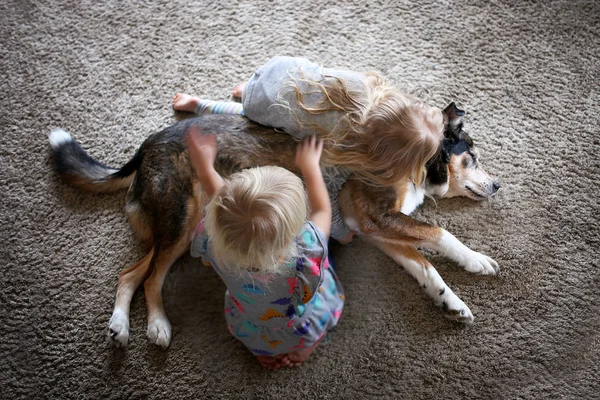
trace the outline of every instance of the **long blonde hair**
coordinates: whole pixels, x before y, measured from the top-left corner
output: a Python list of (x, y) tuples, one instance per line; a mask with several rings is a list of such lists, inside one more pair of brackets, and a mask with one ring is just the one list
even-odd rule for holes
[[(438, 151), (440, 141), (443, 137), (443, 113), (438, 107), (430, 107), (416, 98), (406, 95), (387, 83), (380, 74), (372, 72), (364, 74), (366, 85), (364, 90), (350, 89), (344, 79), (333, 76), (322, 75), (319, 80), (305, 78), (300, 70), (297, 76), (291, 76), (288, 87), (292, 88), (295, 101), (302, 110), (311, 114), (320, 114), (333, 111), (342, 113), (341, 120), (331, 132), (317, 126), (309, 126), (319, 131), (325, 142), (323, 158), (325, 163), (347, 167), (355, 172), (360, 179), (370, 184), (389, 185), (408, 178), (419, 185), (423, 182), (425, 175), (425, 165)], [(322, 94), (320, 103), (310, 105), (306, 98), (314, 99), (314, 93)]]
[(226, 272), (233, 273), (238, 268), (267, 273), (277, 272), (279, 265), (287, 259), (297, 256), (297, 251), (294, 239), (300, 232), (307, 218), (308, 204), (303, 184), (299, 177), (280, 167), (269, 166), (247, 169), (233, 175), (214, 196), (208, 205), (205, 220), (205, 227), (210, 238), (212, 252), (220, 263), (219, 267)]

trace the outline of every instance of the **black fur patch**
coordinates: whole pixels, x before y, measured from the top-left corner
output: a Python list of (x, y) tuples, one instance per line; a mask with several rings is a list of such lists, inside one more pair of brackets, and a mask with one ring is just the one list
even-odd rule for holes
[(448, 180), (448, 170), (447, 166), (449, 161), (445, 160), (446, 155), (442, 149), (433, 157), (435, 158), (430, 159), (426, 166), (427, 172), (426, 178), (427, 182), (433, 185), (441, 185), (445, 184)]
[(449, 155), (459, 155), (468, 151), (471, 147), (465, 139), (454, 140), (444, 139), (442, 142), (442, 147), (445, 152)]
[(444, 311), (448, 311), (449, 308), (446, 302), (443, 302), (442, 304), (442, 308)]

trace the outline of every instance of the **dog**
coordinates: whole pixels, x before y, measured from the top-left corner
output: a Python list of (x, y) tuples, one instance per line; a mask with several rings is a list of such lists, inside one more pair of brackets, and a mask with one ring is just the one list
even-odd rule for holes
[[(197, 127), (205, 134), (216, 134), (218, 142), (218, 153), (215, 165), (220, 174), (226, 177), (245, 168), (275, 164), (298, 174), (294, 161), (296, 142), (291, 136), (257, 124), (241, 116), (221, 115), (208, 115), (180, 121), (147, 138), (130, 161), (119, 169), (110, 168), (93, 159), (67, 132), (56, 128), (49, 135), (56, 171), (67, 182), (81, 189), (94, 192), (111, 192), (127, 188), (126, 212), (131, 226), (150, 250), (143, 258), (120, 273), (114, 310), (109, 322), (108, 337), (116, 346), (126, 346), (129, 336), (129, 313), (132, 296), (143, 280), (148, 314), (147, 335), (151, 342), (167, 348), (171, 340), (171, 326), (164, 311), (161, 294), (164, 279), (171, 265), (188, 250), (196, 228), (203, 215), (203, 208), (207, 201), (188, 157), (185, 135), (190, 128)], [(428, 162), (426, 180), (421, 186), (404, 181), (388, 187), (372, 186), (350, 176), (337, 197), (343, 217), (349, 227), (405, 268), (416, 280), (448, 318), (463, 323), (472, 323), (473, 316), (469, 308), (452, 291), (417, 247), (435, 250), (455, 261), (468, 271), (479, 274), (495, 274), (499, 266), (494, 260), (470, 249), (444, 229), (421, 222), (409, 216), (423, 201), (425, 196), (448, 197), (463, 196), (476, 200), (488, 199), (498, 191), (500, 185), (486, 173), (480, 165), (478, 153), (470, 137), (463, 130), (463, 112), (452, 103), (444, 110), (445, 129), (438, 153)]]

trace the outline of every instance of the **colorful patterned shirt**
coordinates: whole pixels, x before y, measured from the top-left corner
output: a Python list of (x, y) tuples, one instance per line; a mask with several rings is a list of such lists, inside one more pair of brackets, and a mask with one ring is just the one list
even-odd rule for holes
[(343, 309), (344, 301), (344, 292), (335, 272), (329, 265), (327, 258), (327, 242), (323, 233), (311, 222), (305, 224), (299, 236), (295, 239), (298, 249), (298, 256), (282, 265), (280, 273), (270, 274), (263, 274), (241, 269), (234, 274), (226, 273), (219, 268), (219, 260), (211, 251), (211, 243), (201, 222), (192, 241), (191, 255), (209, 261), (228, 287), (225, 296), (225, 316), (231, 333), (256, 355), (272, 356), (295, 351), (311, 346), (337, 324)]

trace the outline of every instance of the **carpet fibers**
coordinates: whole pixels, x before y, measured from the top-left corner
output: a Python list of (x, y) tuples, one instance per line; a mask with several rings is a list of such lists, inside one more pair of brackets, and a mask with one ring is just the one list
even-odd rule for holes
[[(0, 4), (0, 241), (0, 398), (152, 398), (297, 399), (330, 398), (475, 399), (600, 398), (600, 228), (599, 218), (600, 128), (600, 1), (439, 0), (435, 1), (285, 1), (281, 0), (183, 1), (4, 0)], [(228, 332), (222, 314), (224, 287), (212, 269), (197, 266), (189, 256), (178, 261), (168, 275), (162, 296), (174, 331), (171, 347), (165, 351), (147, 343), (143, 289), (137, 291), (132, 302), (130, 346), (125, 350), (112, 349), (105, 339), (120, 270), (143, 256), (143, 250), (127, 225), (123, 209), (125, 192), (101, 196), (80, 192), (62, 183), (52, 171), (47, 135), (52, 126), (69, 130), (93, 156), (110, 166), (121, 166), (132, 156), (145, 137), (176, 120), (169, 105), (173, 94), (183, 91), (212, 99), (227, 99), (232, 88), (273, 55), (299, 55), (332, 66), (362, 71), (379, 70), (397, 86), (443, 108), (452, 100), (467, 110), (466, 128), (482, 151), (482, 164), (503, 186), (492, 201), (476, 203), (466, 199), (427, 200), (415, 216), (447, 229), (467, 245), (494, 258), (502, 266), (498, 277), (473, 276), (437, 254), (427, 254), (447, 283), (474, 313), (475, 323), (466, 327), (446, 320), (409, 275), (392, 260), (359, 239), (349, 246), (332, 248), (348, 296), (345, 312), (332, 340), (301, 368), (273, 373), (264, 370)]]

